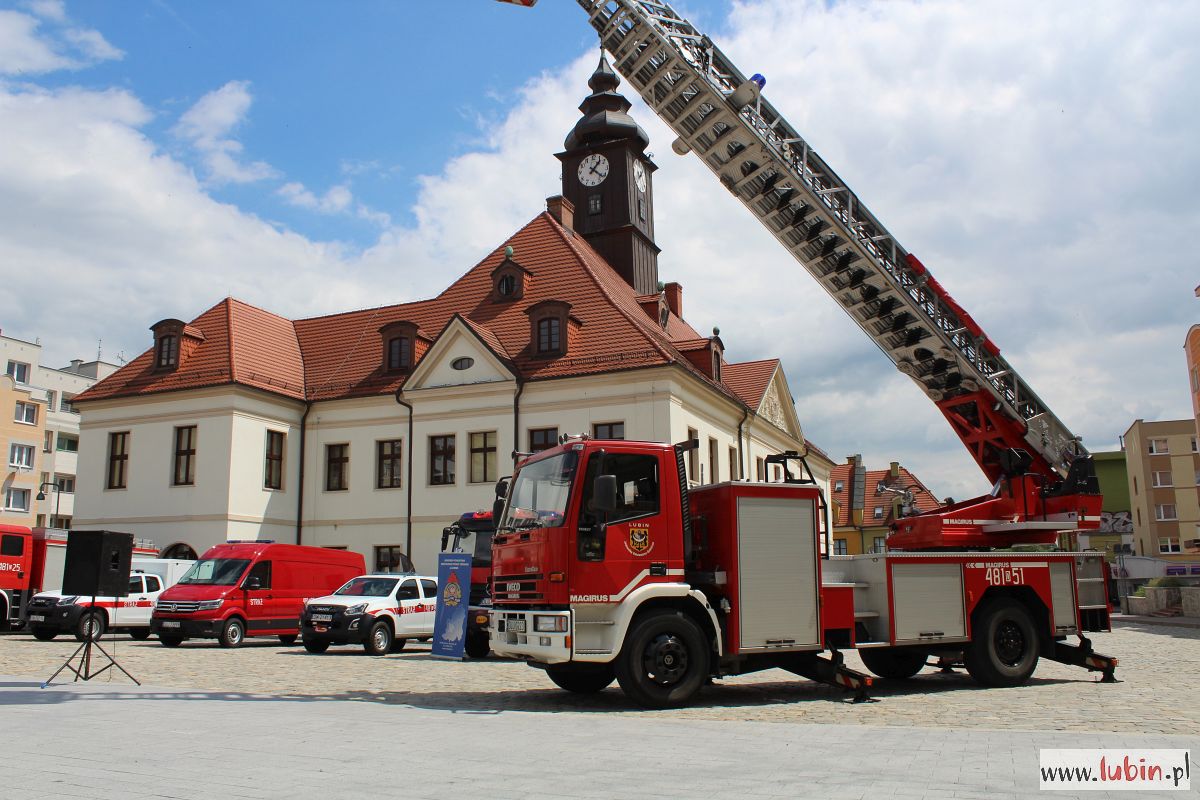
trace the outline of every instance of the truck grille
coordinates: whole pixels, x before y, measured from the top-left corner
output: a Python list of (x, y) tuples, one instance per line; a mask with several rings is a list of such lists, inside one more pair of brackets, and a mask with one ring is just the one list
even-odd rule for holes
[(345, 612), (346, 606), (321, 605), (307, 605), (307, 610), (312, 613), (332, 614), (334, 613)]
[(511, 576), (498, 576), (493, 579), (491, 593), (494, 602), (529, 602), (540, 601), (545, 597), (540, 585), (544, 576), (540, 574), (522, 574)]
[(168, 613), (194, 613), (198, 608), (199, 603), (196, 601), (158, 601), (155, 607), (156, 611)]
[(30, 608), (45, 608), (54, 606), (57, 602), (57, 598), (53, 598), (35, 597), (30, 603)]

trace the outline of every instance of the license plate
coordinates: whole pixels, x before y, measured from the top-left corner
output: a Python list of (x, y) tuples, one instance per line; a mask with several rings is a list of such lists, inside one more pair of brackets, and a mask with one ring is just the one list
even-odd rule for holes
[(180, 621), (173, 621), (167, 620), (162, 622), (162, 628), (180, 628)]
[(313, 614), (311, 619), (315, 622), (331, 622), (333, 618), (331, 614)]
[(506, 631), (511, 632), (522, 633), (526, 632), (526, 620), (522, 619), (508, 619), (506, 622)]
[(33, 622), (42, 622), (46, 621), (46, 617), (41, 615), (30, 615), (29, 619)]

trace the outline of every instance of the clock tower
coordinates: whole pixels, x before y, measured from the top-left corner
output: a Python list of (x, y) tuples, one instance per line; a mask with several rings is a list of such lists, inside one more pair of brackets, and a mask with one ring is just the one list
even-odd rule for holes
[(628, 114), (631, 103), (615, 90), (621, 81), (602, 53), (599, 65), (589, 80), (592, 92), (579, 106), (582, 116), (566, 138), (563, 152), (555, 155), (563, 164), (563, 195), (575, 206), (574, 227), (639, 294), (658, 293), (657, 247), (654, 241), (652, 174), (657, 168), (645, 153), (650, 138)]

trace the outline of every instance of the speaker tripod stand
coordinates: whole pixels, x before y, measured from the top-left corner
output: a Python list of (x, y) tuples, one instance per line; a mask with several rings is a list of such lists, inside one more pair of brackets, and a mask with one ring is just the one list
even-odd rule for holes
[[(85, 629), (85, 639), (71, 656), (41, 685), (43, 689), (50, 685), (57, 676), (67, 669), (75, 675), (74, 682), (90, 680), (113, 668), (117, 669), (137, 685), (141, 685), (100, 643), (97, 637), (92, 636), (94, 629), (90, 626)], [(93, 671), (93, 659), (100, 660), (93, 654), (93, 650), (98, 650), (108, 662)], [(91, 620), (95, 620), (95, 598), (93, 595), (88, 612)], [(78, 667), (74, 662), (78, 660)]]

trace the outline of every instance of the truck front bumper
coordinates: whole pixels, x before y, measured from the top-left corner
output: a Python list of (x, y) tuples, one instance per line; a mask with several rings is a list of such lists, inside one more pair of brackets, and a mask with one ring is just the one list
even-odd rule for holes
[(69, 632), (75, 630), (85, 607), (77, 604), (64, 606), (58, 605), (47, 607), (36, 607), (30, 608), (25, 623), (31, 628)]
[(340, 611), (327, 615), (332, 619), (315, 621), (311, 610), (305, 609), (300, 619), (300, 633), (304, 641), (322, 641), (334, 644), (353, 644), (365, 641), (375, 620), (371, 615), (365, 614), (347, 615)]
[(522, 659), (545, 664), (569, 663), (572, 659), (572, 615), (570, 611), (511, 611), (493, 607), (490, 616), (489, 634), (491, 649), (498, 656)]
[(150, 629), (152, 635), (186, 638), (217, 638), (224, 624), (224, 619), (206, 619), (166, 618), (155, 616), (151, 620)]

